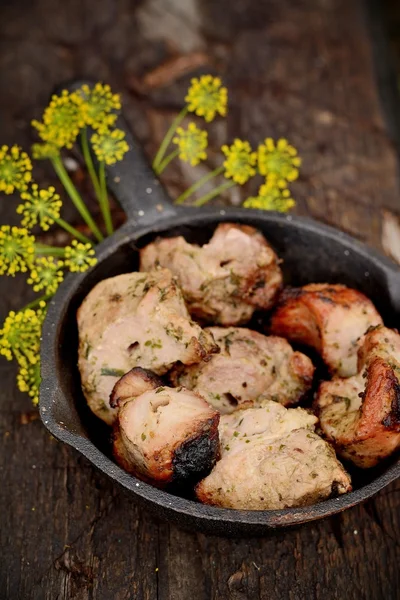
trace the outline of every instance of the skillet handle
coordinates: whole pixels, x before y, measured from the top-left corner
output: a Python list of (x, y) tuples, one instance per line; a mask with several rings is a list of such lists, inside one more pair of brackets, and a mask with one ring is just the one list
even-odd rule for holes
[(107, 184), (112, 193), (119, 202), (127, 214), (129, 220), (152, 223), (177, 214), (178, 210), (172, 203), (167, 193), (152, 169), (139, 143), (131, 131), (125, 119), (121, 116), (117, 121), (116, 126), (124, 131), (130, 149), (125, 155), (123, 160), (118, 162), (114, 165), (106, 166)]
[[(181, 210), (174, 205), (152, 169), (138, 141), (133, 134), (127, 122), (123, 116), (119, 116), (116, 123), (117, 127), (124, 131), (130, 149), (125, 155), (123, 160), (111, 166), (106, 166), (107, 185), (126, 213), (128, 218), (128, 223), (152, 224), (177, 214)], [(55, 93), (59, 93), (63, 90), (75, 91), (84, 84), (92, 87), (95, 82), (88, 80), (76, 80), (57, 86)], [(95, 155), (93, 161), (97, 164)]]

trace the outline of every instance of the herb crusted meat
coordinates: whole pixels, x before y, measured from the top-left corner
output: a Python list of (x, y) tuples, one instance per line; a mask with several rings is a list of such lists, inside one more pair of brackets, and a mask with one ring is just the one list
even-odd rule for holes
[(202, 395), (206, 400), (223, 414), (232, 412), (238, 409), (262, 405), (265, 401), (274, 400), (286, 406), (298, 402), (311, 386), (314, 371), (314, 367), (310, 359), (300, 352), (294, 352), (289, 344), (285, 339), (273, 336), (266, 336), (245, 328), (234, 328), (211, 327), (204, 330), (211, 333), (220, 349), (219, 353), (214, 355), (207, 360), (191, 366), (176, 366), (170, 376), (174, 385), (182, 385)]
[[(199, 479), (207, 474), (214, 465), (219, 452), (219, 441), (218, 432), (219, 414), (200, 396), (183, 388), (176, 389), (162, 386), (145, 392), (134, 398), (126, 398), (119, 412), (114, 430), (113, 452), (116, 460), (121, 467), (140, 478), (161, 487), (174, 481)], [(146, 379), (145, 384), (147, 387), (150, 381)]]
[(357, 351), (362, 341), (362, 337), (370, 326), (382, 324), (382, 320), (371, 301), (361, 293), (344, 285), (326, 284), (310, 284), (300, 288), (286, 288), (280, 297), (278, 306), (272, 318), (271, 325), (271, 332), (286, 338), (291, 341), (310, 346), (316, 349), (322, 356), (332, 375), (336, 374), (342, 377), (348, 377), (354, 375), (357, 371)]
[(282, 275), (277, 256), (259, 231), (249, 226), (224, 223), (217, 227), (209, 243), (201, 247), (187, 242), (183, 237), (159, 238), (141, 250), (141, 270), (147, 271), (158, 266), (170, 268), (177, 277), (190, 313), (203, 321), (224, 325), (234, 325), (243, 324), (250, 320), (255, 309), (271, 309), (282, 284)]
[(321, 429), (327, 440), (331, 442), (340, 456), (351, 461), (357, 466), (363, 468), (374, 467), (379, 461), (400, 449), (400, 334), (381, 325), (368, 331), (359, 352), (359, 373), (347, 379), (337, 377), (321, 384), (315, 403), (315, 407), (319, 415)]
[(336, 458), (333, 448), (313, 431), (317, 418), (300, 408), (287, 409), (275, 402), (268, 402), (265, 407), (238, 411), (230, 415), (221, 416), (219, 429), (221, 446), (221, 457), (210, 474), (197, 485), (196, 494), (201, 502), (221, 507), (248, 510), (267, 510), (308, 505), (351, 490), (350, 478)]
[(110, 425), (115, 418), (116, 409), (110, 408), (109, 397), (114, 385), (119, 378), (135, 366), (149, 369), (158, 375), (166, 373), (177, 360), (186, 365), (198, 362), (218, 349), (210, 333), (204, 331), (190, 319), (181, 292), (169, 270), (163, 269), (150, 273), (130, 273), (103, 280), (93, 288), (83, 302), (78, 312), (79, 346), (79, 366), (84, 394), (92, 411)]

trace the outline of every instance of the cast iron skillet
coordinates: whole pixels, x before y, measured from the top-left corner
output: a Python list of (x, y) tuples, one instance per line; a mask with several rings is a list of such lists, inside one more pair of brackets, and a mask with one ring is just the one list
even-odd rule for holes
[(400, 270), (388, 260), (340, 231), (308, 219), (240, 208), (180, 208), (173, 206), (147, 162), (137, 142), (121, 119), (118, 125), (125, 129), (130, 150), (123, 162), (108, 170), (109, 185), (127, 214), (127, 223), (110, 238), (101, 244), (97, 249), (98, 264), (89, 272), (68, 277), (50, 304), (43, 331), (42, 352), (42, 381), (40, 397), (40, 413), (44, 424), (55, 437), (76, 449), (108, 476), (128, 489), (140, 503), (157, 515), (184, 528), (222, 535), (262, 535), (273, 529), (296, 525), (335, 514), (372, 496), (400, 475), (400, 458), (394, 458), (372, 470), (352, 472), (355, 491), (308, 507), (268, 511), (229, 510), (206, 506), (155, 488), (126, 473), (114, 463), (110, 455), (110, 430), (89, 411), (82, 394), (77, 366), (77, 346), (76, 311), (83, 299), (96, 283), (107, 277), (136, 270), (138, 266), (138, 249), (159, 235), (184, 235), (188, 241), (202, 243), (208, 240), (218, 223), (227, 221), (252, 225), (262, 231), (283, 260), (285, 282), (297, 285), (313, 282), (340, 282), (359, 289), (373, 300), (388, 326), (396, 326), (400, 312)]

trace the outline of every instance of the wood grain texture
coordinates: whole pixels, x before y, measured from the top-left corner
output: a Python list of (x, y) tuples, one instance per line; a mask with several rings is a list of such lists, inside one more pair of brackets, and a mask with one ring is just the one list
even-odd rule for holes
[[(152, 70), (184, 51), (197, 57), (192, 63), (197, 70), (199, 51), (230, 86), (231, 104), (229, 118), (214, 128), (211, 141), (215, 146), (228, 136), (248, 137), (256, 144), (264, 135), (287, 136), (299, 148), (304, 160), (302, 177), (293, 187), (300, 214), (308, 214), (339, 227), (379, 248), (381, 242), (381, 210), (399, 211), (399, 190), (394, 142), (386, 127), (375, 77), (369, 33), (361, 0), (295, 0), (255, 2), (251, 0), (193, 0), (183, 3), (172, 0), (124, 0), (18, 1), (0, 4), (0, 69), (2, 80), (0, 99), (0, 142), (28, 145), (34, 140), (28, 120), (38, 116), (54, 86), (63, 80), (84, 76), (106, 80), (122, 92), (128, 120), (148, 151), (153, 152), (164, 127), (177, 111), (191, 74), (176, 78), (179, 68), (171, 69), (171, 81), (162, 70), (161, 85), (144, 86)], [(188, 533), (158, 521), (136, 506), (129, 495), (89, 465), (83, 457), (52, 439), (42, 426), (26, 397), (15, 391), (13, 368), (1, 361), (0, 432), (2, 443), (0, 457), (0, 598), (62, 600), (229, 600), (400, 599), (400, 482), (394, 483), (369, 502), (328, 520), (262, 539), (232, 540)], [(0, 320), (12, 309), (27, 301), (23, 280), (0, 280)], [(164, 179), (170, 190), (178, 190), (189, 173), (174, 168)], [(12, 199), (0, 203), (0, 223), (16, 221)], [(36, 172), (37, 179), (53, 183), (52, 172), (43, 163)], [(172, 33), (182, 29), (182, 39)]]

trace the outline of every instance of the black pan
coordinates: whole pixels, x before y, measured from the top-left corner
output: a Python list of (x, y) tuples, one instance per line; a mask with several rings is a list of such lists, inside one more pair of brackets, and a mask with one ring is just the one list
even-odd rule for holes
[(110, 188), (127, 213), (127, 223), (97, 248), (98, 264), (87, 273), (68, 277), (50, 303), (43, 331), (42, 352), (42, 381), (40, 397), (40, 414), (44, 424), (55, 437), (73, 447), (111, 478), (129, 490), (139, 502), (158, 516), (184, 528), (222, 535), (262, 535), (273, 529), (297, 525), (338, 513), (371, 497), (400, 475), (400, 459), (396, 457), (372, 470), (352, 471), (354, 492), (307, 507), (268, 511), (229, 510), (206, 506), (155, 488), (126, 473), (113, 462), (110, 453), (110, 429), (90, 413), (82, 394), (77, 364), (77, 340), (76, 311), (83, 299), (96, 283), (107, 277), (135, 270), (138, 266), (138, 249), (158, 235), (184, 235), (188, 241), (202, 243), (209, 239), (218, 223), (226, 221), (248, 224), (260, 229), (283, 260), (285, 282), (298, 285), (314, 282), (340, 282), (359, 289), (372, 299), (389, 327), (397, 326), (400, 313), (400, 271), (392, 262), (342, 232), (309, 219), (275, 213), (236, 208), (210, 208), (192, 209), (173, 206), (145, 158), (137, 142), (121, 119), (119, 126), (125, 129), (130, 149), (123, 162), (107, 170)]

